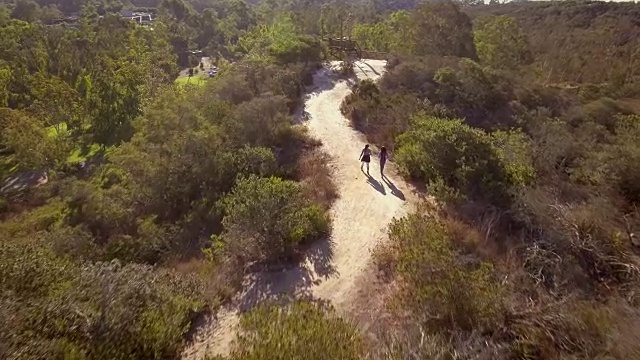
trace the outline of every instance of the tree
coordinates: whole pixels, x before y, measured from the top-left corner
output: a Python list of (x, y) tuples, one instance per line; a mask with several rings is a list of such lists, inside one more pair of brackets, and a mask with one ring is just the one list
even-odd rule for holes
[(40, 121), (37, 118), (30, 116), (19, 110), (2, 109), (4, 119), (2, 134), (4, 145), (8, 147), (13, 153), (14, 157), (21, 169), (28, 170), (41, 169), (45, 166), (57, 165), (66, 160), (70, 150), (68, 138), (62, 134), (53, 133)]
[(321, 30), (321, 35), (334, 38), (340, 38), (351, 34), (351, 21), (353, 17), (351, 13), (352, 9), (351, 4), (342, 0), (334, 0), (334, 1), (324, 4), (322, 8), (320, 16)]
[(529, 49), (527, 38), (518, 25), (517, 21), (513, 18), (506, 16), (494, 16), (476, 20), (474, 34), (474, 41), (480, 60), (484, 63), (498, 69), (514, 69), (522, 65), (531, 63), (533, 60), (532, 55)]
[(458, 6), (452, 0), (439, 0), (431, 2), (425, 2), (413, 11), (411, 15), (410, 26), (411, 31), (404, 35), (414, 43), (414, 54), (419, 55), (433, 55), (467, 57), (473, 59), (477, 58), (472, 35), (472, 24), (470, 19), (465, 13), (461, 12)]
[(282, 15), (277, 17), (273, 23), (269, 25), (259, 25), (255, 27), (244, 36), (240, 37), (238, 49), (247, 54), (253, 59), (273, 63), (284, 64), (300, 62), (317, 62), (321, 60), (321, 45), (308, 36), (301, 36), (292, 19), (289, 15)]
[(38, 20), (39, 16), (40, 8), (38, 4), (30, 0), (17, 0), (13, 9), (11, 13), (11, 17), (15, 19), (23, 20), (29, 22), (33, 22)]
[(0, 70), (0, 107), (7, 107), (9, 98), (9, 93), (8, 86), (11, 79), (11, 69), (3, 66)]
[(50, 4), (52, 5), (43, 6), (40, 10), (39, 18), (43, 23), (48, 24), (52, 22), (54, 20), (62, 18), (64, 15), (58, 8), (55, 4)]
[(36, 74), (32, 80), (38, 84), (33, 89), (32, 93), (34, 100), (29, 109), (37, 116), (44, 121), (45, 126), (54, 128), (58, 136), (63, 129), (80, 129), (85, 125), (85, 117), (79, 93), (68, 84), (61, 79), (56, 77), (51, 77), (47, 78), (44, 74)]

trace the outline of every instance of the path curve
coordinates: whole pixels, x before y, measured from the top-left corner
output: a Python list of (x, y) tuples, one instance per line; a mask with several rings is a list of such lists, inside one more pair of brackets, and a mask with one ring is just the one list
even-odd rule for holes
[[(348, 314), (355, 310), (355, 301), (358, 297), (358, 284), (362, 283), (366, 268), (371, 265), (371, 251), (375, 245), (386, 238), (386, 227), (392, 219), (406, 214), (415, 198), (414, 191), (395, 173), (393, 164), (388, 164), (385, 170), (386, 180), (381, 179), (377, 162), (372, 155), (370, 178), (361, 172), (358, 157), (365, 143), (364, 136), (352, 128), (349, 122), (341, 113), (339, 108), (342, 101), (351, 91), (348, 81), (338, 78), (332, 70), (339, 64), (335, 62), (320, 69), (314, 76), (314, 84), (308, 89), (305, 104), (308, 119), (305, 123), (309, 130), (310, 135), (322, 141), (323, 150), (332, 156), (331, 166), (339, 195), (330, 212), (332, 219), (332, 234), (329, 240), (319, 242), (310, 249), (304, 262), (299, 266), (282, 272), (254, 274), (245, 279), (242, 290), (228, 306), (222, 308), (197, 334), (193, 343), (187, 346), (181, 357), (185, 360), (202, 360), (207, 353), (225, 355), (229, 352), (241, 311), (247, 311), (262, 300), (284, 294), (299, 297), (309, 296), (330, 301), (340, 314)], [(376, 80), (384, 73), (385, 60), (364, 60), (356, 62), (354, 68), (359, 79), (368, 78)]]

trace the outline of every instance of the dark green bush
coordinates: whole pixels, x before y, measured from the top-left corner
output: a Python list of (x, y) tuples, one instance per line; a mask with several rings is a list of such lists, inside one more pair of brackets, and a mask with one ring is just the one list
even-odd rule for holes
[(469, 127), (460, 120), (452, 119), (443, 119), (421, 115), (412, 118), (412, 128), (398, 137), (398, 147), (396, 153), (396, 160), (403, 172), (414, 179), (423, 181), (429, 184), (440, 184), (470, 198), (485, 198), (497, 203), (505, 200), (511, 187), (525, 185), (533, 175), (525, 138), (521, 136), (513, 140), (510, 133), (498, 133), (492, 137), (480, 130)]
[(249, 176), (238, 181), (230, 194), (223, 199), (223, 204), (225, 215), (222, 222), (224, 227), (222, 239), (232, 255), (247, 260), (273, 260), (282, 259), (292, 255), (298, 246), (302, 243), (325, 235), (329, 230), (329, 220), (327, 215), (321, 207), (311, 203), (303, 198), (300, 185), (292, 181), (284, 180), (275, 177), (267, 178), (260, 178), (256, 176)]

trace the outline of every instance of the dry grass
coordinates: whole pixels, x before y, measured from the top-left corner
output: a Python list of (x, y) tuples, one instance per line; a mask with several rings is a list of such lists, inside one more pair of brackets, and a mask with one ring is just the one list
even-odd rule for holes
[[(531, 245), (523, 252), (517, 250), (512, 243), (506, 245), (511, 251), (503, 252), (499, 239), (504, 229), (498, 229), (497, 218), (488, 213), (471, 223), (433, 207), (419, 209), (422, 214), (435, 214), (446, 235), (446, 239), (438, 239), (438, 233), (430, 230), (432, 226), (421, 227), (417, 220), (401, 229), (397, 228), (391, 244), (380, 246), (374, 254), (376, 264), (387, 285), (396, 288), (390, 296), (391, 300), (378, 317), (385, 320), (379, 322), (379, 330), (372, 332), (369, 359), (524, 359), (531, 360), (554, 359), (640, 359), (640, 312), (635, 304), (635, 291), (627, 286), (611, 288), (606, 297), (599, 297), (579, 285), (565, 281), (570, 275), (559, 276), (553, 272), (582, 272), (581, 268), (570, 259), (577, 255), (570, 252), (553, 253), (543, 247), (538, 248), (536, 260), (543, 260), (543, 270), (538, 269), (541, 261), (531, 264)], [(448, 305), (431, 296), (424, 298), (417, 311), (408, 307), (398, 308), (394, 299), (408, 292), (413, 296), (463, 287), (469, 289), (488, 279), (480, 277), (467, 281), (461, 281), (475, 276), (473, 269), (465, 266), (456, 270), (465, 273), (457, 282), (437, 281), (438, 275), (431, 270), (430, 276), (412, 277), (407, 271), (420, 270), (407, 264), (406, 256), (419, 257), (427, 268), (437, 266), (437, 257), (425, 257), (424, 252), (440, 251), (427, 244), (440, 241), (444, 247), (448, 241), (453, 251), (446, 255), (454, 258), (449, 264), (473, 264), (480, 260), (491, 263), (494, 269), (493, 285), (482, 291), (474, 291), (475, 301), (468, 297), (464, 302), (476, 302), (480, 304), (503, 303), (504, 307), (491, 319), (493, 325), (462, 328), (430, 326), (447, 306), (454, 306), (456, 301), (449, 299)], [(492, 296), (492, 288), (501, 288), (500, 295)], [(556, 278), (558, 282), (550, 286), (545, 282)], [(557, 264), (549, 263), (550, 257), (556, 259)], [(394, 239), (403, 243), (393, 246)], [(433, 288), (434, 283), (445, 287)], [(447, 271), (452, 272), (457, 265)]]
[(320, 204), (327, 211), (338, 196), (338, 191), (336, 185), (333, 181), (332, 176), (332, 171), (329, 165), (331, 160), (330, 156), (316, 147), (305, 151), (299, 160), (296, 172), (297, 178), (301, 181), (304, 196), (315, 203)]
[(204, 258), (193, 258), (186, 261), (173, 261), (168, 264), (168, 267), (175, 269), (178, 273), (186, 275), (193, 275), (203, 279), (203, 293), (208, 299), (212, 300), (212, 304), (218, 304), (228, 300), (234, 295), (241, 285), (241, 276), (244, 270), (241, 265), (233, 262), (232, 259), (228, 259), (223, 263), (214, 264), (211, 260)]

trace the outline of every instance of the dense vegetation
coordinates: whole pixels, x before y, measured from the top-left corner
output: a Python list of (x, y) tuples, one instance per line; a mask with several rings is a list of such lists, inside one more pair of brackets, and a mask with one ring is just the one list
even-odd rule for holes
[[(638, 4), (576, 2), (474, 5), (472, 1), (400, 2), (215, 1), (17, 1), (0, 7), (0, 246), (0, 358), (50, 359), (175, 359), (197, 317), (231, 298), (251, 265), (295, 263), (303, 246), (331, 231), (327, 211), (336, 195), (323, 154), (293, 119), (303, 89), (326, 54), (318, 36), (352, 35), (365, 49), (389, 52), (388, 71), (378, 83), (359, 81), (341, 106), (344, 113), (375, 145), (386, 145), (401, 173), (436, 199), (389, 226), (389, 241), (375, 250), (376, 264), (392, 292), (379, 320), (380, 332), (365, 334), (323, 304), (301, 301), (288, 305), (264, 304), (245, 316), (230, 359), (364, 359), (472, 358), (557, 359), (594, 358), (630, 359), (639, 358), (637, 234), (640, 227), (640, 92)], [(195, 67), (199, 61), (188, 51), (202, 49), (221, 70), (201, 87), (174, 84), (180, 67)], [(151, 27), (138, 26), (110, 12), (147, 7), (157, 15)], [(78, 26), (50, 25), (55, 18), (79, 12)], [(35, 178), (41, 185), (20, 187)]]
[[(626, 11), (639, 11), (635, 4), (554, 3), (550, 4), (495, 5), (466, 8), (475, 15), (472, 29), (456, 25), (458, 34), (447, 33), (449, 48), (431, 52), (422, 44), (440, 43), (441, 34), (435, 30), (417, 40), (395, 38), (389, 28), (400, 25), (406, 35), (420, 16), (434, 20), (446, 30), (467, 15), (447, 16), (433, 4), (422, 6), (420, 11), (396, 12), (379, 22), (357, 26), (361, 40), (400, 53), (388, 66), (389, 71), (378, 84), (361, 81), (343, 104), (343, 112), (374, 142), (394, 149), (394, 159), (405, 176), (428, 190), (438, 202), (394, 223), (389, 228), (390, 243), (377, 249), (376, 260), (384, 275), (400, 284), (388, 310), (400, 317), (403, 356), (465, 358), (481, 355), (493, 358), (553, 359), (586, 358), (632, 358), (640, 355), (637, 335), (631, 324), (638, 319), (637, 297), (639, 269), (636, 249), (640, 215), (638, 208), (640, 112), (634, 105), (640, 79), (628, 64), (638, 59), (637, 26), (626, 23)], [(627, 35), (606, 50), (591, 40), (624, 29)], [(417, 325), (430, 340), (420, 342), (407, 331)], [(477, 57), (459, 52), (472, 41)], [(621, 28), (609, 26), (620, 19)]]
[[(246, 266), (257, 263), (282, 262), (295, 258), (300, 245), (327, 234), (330, 226), (326, 212), (335, 194), (326, 170), (326, 158), (316, 150), (317, 144), (291, 119), (303, 88), (321, 59), (321, 49), (313, 39), (301, 35), (286, 17), (254, 28), (240, 38), (232, 59), (244, 59), (224, 67), (216, 80), (198, 88), (172, 85), (178, 71), (178, 49), (171, 44), (180, 33), (171, 19), (155, 21), (152, 28), (138, 26), (114, 14), (100, 18), (82, 17), (78, 28), (44, 26), (37, 22), (6, 18), (1, 25), (2, 123), (2, 177), (23, 182), (29, 174), (46, 178), (43, 185), (26, 189), (8, 181), (2, 192), (0, 235), (0, 358), (47, 358), (110, 359), (173, 358), (182, 349), (183, 337), (197, 315), (234, 294)], [(227, 39), (220, 38), (217, 43), (225, 46)]]

